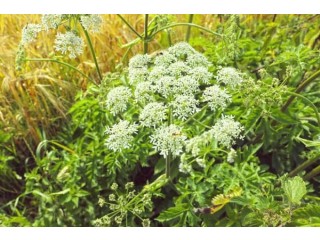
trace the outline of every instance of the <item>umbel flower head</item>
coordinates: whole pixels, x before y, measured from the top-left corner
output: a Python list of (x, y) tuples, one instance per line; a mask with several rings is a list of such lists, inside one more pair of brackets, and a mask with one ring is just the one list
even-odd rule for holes
[(47, 32), (50, 29), (56, 29), (58, 27), (62, 20), (62, 15), (60, 14), (46, 14), (42, 15), (42, 25)]
[(242, 73), (237, 70), (237, 69), (230, 67), (224, 67), (226, 68), (221, 68), (217, 73), (216, 79), (218, 83), (223, 83), (233, 89), (234, 88), (241, 84), (243, 81)]
[(231, 102), (231, 98), (227, 91), (222, 89), (217, 85), (212, 85), (214, 86), (207, 87), (204, 92), (203, 95), (203, 100), (204, 102), (208, 102), (208, 106), (210, 107), (212, 111), (214, 111), (219, 108), (223, 109), (222, 110), (226, 108), (229, 103)]
[(151, 142), (156, 150), (160, 151), (160, 155), (164, 156), (165, 158), (170, 154), (168, 153), (172, 153), (173, 157), (178, 156), (182, 153), (182, 150), (185, 144), (186, 136), (185, 136), (181, 133), (181, 129), (180, 127), (173, 124), (169, 125), (171, 126), (163, 126), (155, 130), (154, 134), (149, 138), (151, 138)]
[(22, 35), (21, 44), (24, 45), (28, 44), (34, 41), (36, 38), (39, 32), (42, 31), (42, 26), (39, 24), (28, 24), (23, 28), (22, 32)]
[(178, 119), (185, 120), (190, 116), (194, 114), (200, 110), (196, 107), (199, 103), (200, 102), (193, 97), (193, 96), (184, 95), (180, 95), (176, 97), (174, 101), (170, 103), (173, 109), (173, 116), (177, 117)]
[(161, 124), (167, 117), (167, 107), (162, 103), (155, 102), (147, 104), (141, 112), (139, 117), (142, 126), (151, 127), (155, 127)]
[(101, 27), (103, 21), (101, 16), (96, 14), (89, 14), (87, 15), (82, 15), (80, 18), (81, 25), (83, 26), (86, 31), (90, 32), (95, 33), (100, 31)]
[(62, 33), (58, 33), (55, 40), (55, 48), (56, 50), (61, 52), (64, 54), (69, 53), (69, 57), (71, 58), (75, 58), (83, 53), (84, 42), (83, 42), (82, 38), (79, 37), (74, 33), (70, 31), (69, 31), (64, 34)]
[(127, 105), (132, 95), (131, 91), (128, 87), (120, 86), (115, 88), (114, 88), (108, 93), (107, 98), (106, 105), (107, 103), (107, 109), (114, 115), (115, 115), (124, 111), (127, 109)]
[(216, 141), (222, 145), (229, 148), (231, 147), (231, 145), (235, 143), (235, 139), (243, 139), (243, 137), (241, 133), (244, 129), (244, 128), (239, 122), (235, 121), (233, 116), (226, 116), (222, 115), (222, 118), (217, 121), (210, 131)]
[(131, 124), (127, 121), (126, 120), (122, 120), (117, 124), (116, 124), (111, 128), (108, 127), (105, 132), (105, 133), (109, 135), (109, 136), (106, 141), (105, 144), (108, 148), (114, 151), (120, 151), (124, 149), (127, 149), (131, 147), (131, 143), (135, 137), (131, 136), (137, 132), (137, 127), (139, 127), (135, 124)]

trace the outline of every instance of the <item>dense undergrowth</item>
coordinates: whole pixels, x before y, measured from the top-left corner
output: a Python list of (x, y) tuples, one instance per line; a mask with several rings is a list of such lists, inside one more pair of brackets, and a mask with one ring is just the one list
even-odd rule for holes
[[(29, 17), (34, 21), (19, 30), (19, 36), (9, 32), (2, 37), (14, 40), (6, 48), (16, 51), (3, 56), (1, 61), (0, 144), (0, 224), (4, 226), (320, 226), (319, 194), (320, 126), (320, 84), (319, 15), (185, 15), (181, 16), (163, 15), (130, 16), (114, 15), (46, 15)], [(3, 22), (23, 20), (26, 16), (1, 16), (1, 30), (4, 34)]]

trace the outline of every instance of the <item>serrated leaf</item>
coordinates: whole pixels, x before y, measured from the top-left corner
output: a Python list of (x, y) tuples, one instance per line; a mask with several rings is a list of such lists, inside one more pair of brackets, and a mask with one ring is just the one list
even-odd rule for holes
[(180, 215), (187, 211), (188, 211), (188, 204), (180, 204), (180, 205), (173, 207), (170, 208), (160, 214), (156, 219), (157, 221), (162, 222), (171, 220), (175, 218), (180, 217)]
[(295, 177), (290, 179), (286, 179), (283, 183), (283, 187), (285, 194), (290, 202), (294, 204), (300, 204), (301, 200), (306, 193), (307, 193), (306, 186), (306, 185), (302, 178), (298, 176)]

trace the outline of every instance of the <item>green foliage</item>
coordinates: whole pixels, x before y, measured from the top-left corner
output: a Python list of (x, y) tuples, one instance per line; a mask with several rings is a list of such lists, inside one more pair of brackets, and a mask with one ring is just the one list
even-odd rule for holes
[[(319, 153), (319, 70), (320, 64), (318, 34), (319, 19), (315, 18), (312, 27), (305, 21), (309, 17), (287, 16), (262, 16), (258, 22), (251, 16), (221, 16), (215, 29), (208, 29), (192, 23), (180, 24), (189, 28), (186, 39), (190, 38), (190, 28), (195, 27), (208, 34), (191, 36), (190, 42), (194, 48), (184, 42), (171, 46), (171, 28), (179, 25), (166, 16), (145, 17), (145, 33), (139, 33), (121, 16), (122, 20), (138, 38), (127, 44), (128, 52), (139, 42), (143, 43), (144, 53), (148, 53), (148, 44), (160, 31), (168, 40), (161, 39), (162, 51), (152, 54), (137, 55), (130, 60), (128, 69), (119, 64), (119, 72), (106, 74), (99, 85), (91, 84), (87, 90), (77, 94), (75, 102), (68, 112), (69, 122), (61, 128), (55, 138), (46, 139), (45, 134), (33, 155), (32, 163), (25, 168), (23, 192), (1, 207), (0, 222), (6, 226), (222, 226), (319, 226)], [(14, 162), (14, 152), (9, 147), (0, 151), (0, 173), (4, 184), (13, 179), (19, 185), (19, 174), (10, 168)], [(1, 133), (0, 143), (6, 145), (11, 135)], [(70, 16), (72, 29), (79, 22), (79, 17)]]
[(306, 186), (306, 185), (301, 177), (299, 177), (297, 176), (292, 179), (283, 180), (282, 187), (284, 190), (284, 192), (290, 203), (300, 205), (301, 201), (301, 200), (306, 193), (307, 193)]

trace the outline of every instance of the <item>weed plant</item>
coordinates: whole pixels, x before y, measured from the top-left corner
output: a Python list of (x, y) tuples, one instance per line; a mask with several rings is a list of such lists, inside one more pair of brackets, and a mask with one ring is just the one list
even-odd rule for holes
[[(41, 19), (37, 16), (22, 29), (22, 39), (15, 38), (17, 53), (16, 71), (6, 65), (2, 74), (3, 93), (1, 97), (8, 107), (1, 105), (0, 160), (2, 203), (0, 211), (0, 224), (4, 226), (319, 226), (319, 147), (320, 137), (319, 94), (319, 16), (271, 15), (241, 16), (231, 15), (199, 16), (143, 15), (136, 23), (131, 16), (67, 15), (43, 15)], [(123, 48), (115, 52), (117, 28), (122, 29)], [(100, 32), (107, 29), (109, 40), (108, 45)], [(46, 34), (51, 36), (51, 42), (47, 41)], [(39, 45), (47, 51), (38, 51)], [(8, 20), (2, 16), (1, 22)]]

